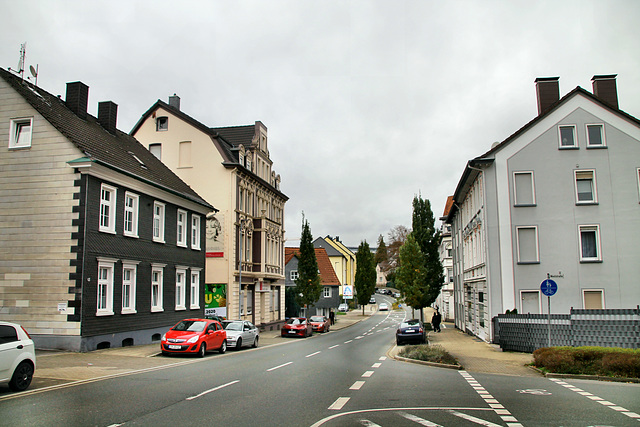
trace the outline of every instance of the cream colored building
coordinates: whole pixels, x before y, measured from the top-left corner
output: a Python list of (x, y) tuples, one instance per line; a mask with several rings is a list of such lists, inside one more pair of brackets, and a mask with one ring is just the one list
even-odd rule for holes
[[(268, 148), (267, 127), (257, 120), (254, 125), (217, 128), (210, 128), (180, 111), (180, 97), (170, 96), (168, 104), (158, 100), (141, 118), (131, 133), (181, 178), (208, 201), (214, 201), (219, 213), (207, 215), (207, 225), (205, 283), (207, 290), (214, 289), (205, 295), (208, 304), (207, 315), (218, 315), (233, 319), (244, 318), (264, 328), (274, 328), (284, 321), (284, 207), (288, 198), (280, 190), (280, 176), (273, 171)], [(237, 286), (241, 279), (242, 287)]]

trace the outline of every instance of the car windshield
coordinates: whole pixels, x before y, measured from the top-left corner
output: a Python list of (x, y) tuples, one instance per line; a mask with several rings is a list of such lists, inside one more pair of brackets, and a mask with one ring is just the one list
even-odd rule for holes
[(234, 331), (241, 331), (242, 329), (242, 324), (239, 322), (223, 322), (223, 326), (225, 330)]
[(312, 316), (310, 319), (311, 322), (323, 322), (324, 320), (322, 316)]
[(205, 321), (189, 320), (184, 320), (176, 324), (172, 329), (176, 331), (182, 331), (201, 332), (205, 329), (206, 323)]
[(292, 318), (287, 321), (287, 324), (296, 325), (300, 325), (305, 323), (305, 319), (297, 318)]

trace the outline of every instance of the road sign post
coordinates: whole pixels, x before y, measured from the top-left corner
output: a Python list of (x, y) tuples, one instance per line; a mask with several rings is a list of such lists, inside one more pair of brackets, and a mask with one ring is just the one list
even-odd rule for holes
[[(557, 291), (558, 287), (556, 282), (550, 279), (552, 276), (547, 272), (547, 279), (541, 283), (541, 292), (548, 297), (548, 347), (551, 347), (551, 322), (550, 301), (550, 297), (554, 295)], [(553, 277), (558, 277), (557, 275)]]

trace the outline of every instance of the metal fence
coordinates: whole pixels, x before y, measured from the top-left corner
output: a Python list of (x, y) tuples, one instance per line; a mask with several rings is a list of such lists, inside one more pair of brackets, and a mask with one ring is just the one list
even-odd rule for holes
[[(551, 346), (593, 346), (631, 348), (636, 349), (640, 348), (640, 306), (635, 309), (571, 309), (570, 314), (551, 314), (550, 340)], [(499, 344), (502, 349), (507, 351), (532, 352), (540, 347), (549, 347), (549, 330), (548, 315), (542, 314), (501, 314), (493, 318), (494, 332), (493, 343)]]

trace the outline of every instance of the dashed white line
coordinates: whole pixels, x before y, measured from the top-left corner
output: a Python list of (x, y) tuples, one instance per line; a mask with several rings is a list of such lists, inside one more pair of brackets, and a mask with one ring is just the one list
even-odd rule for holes
[(208, 390), (201, 393), (197, 395), (189, 397), (185, 400), (193, 400), (200, 397), (212, 392), (234, 384), (239, 382), (239, 380), (235, 380), (235, 381), (230, 382), (219, 386)]
[(349, 397), (339, 397), (333, 404), (328, 407), (329, 410), (341, 410), (342, 408), (350, 399)]
[(372, 366), (372, 368), (377, 368), (381, 366), (381, 363), (377, 362), (379, 363), (374, 363)]
[(347, 344), (352, 342), (354, 340), (347, 340), (349, 341), (345, 341), (344, 344)]
[(267, 372), (273, 371), (275, 370), (291, 364), (294, 362), (288, 362), (281, 365), (276, 366), (269, 369), (267, 369)]
[(340, 344), (335, 344), (337, 345), (334, 345), (328, 348), (328, 349), (332, 349), (340, 346), (338, 345)]
[(315, 352), (305, 356), (307, 358), (311, 357), (320, 353), (322, 351), (317, 351)]
[(365, 381), (356, 381), (350, 388), (350, 390), (359, 390), (365, 383)]
[(374, 372), (375, 371), (366, 371), (366, 372), (362, 374), (362, 378), (363, 377), (367, 378), (372, 376)]
[(403, 417), (420, 425), (428, 427), (443, 427), (440, 425), (411, 414), (403, 412), (398, 413)]

